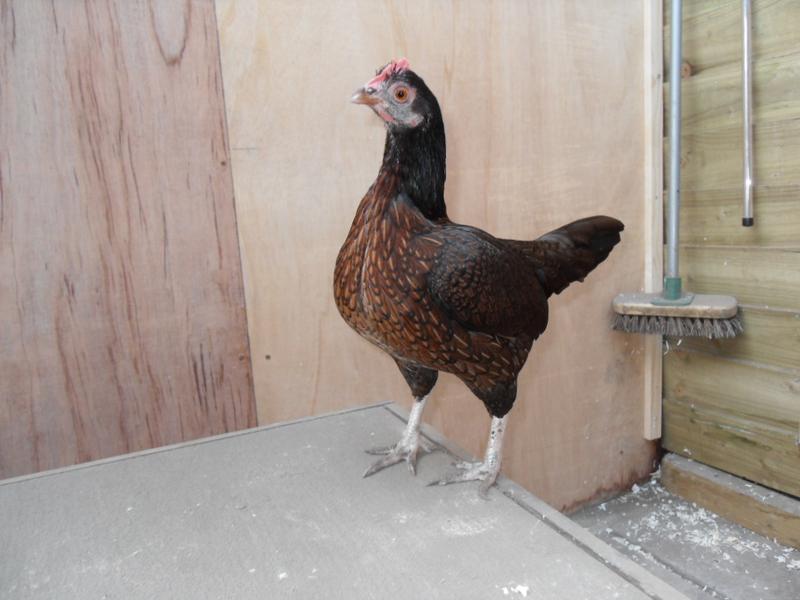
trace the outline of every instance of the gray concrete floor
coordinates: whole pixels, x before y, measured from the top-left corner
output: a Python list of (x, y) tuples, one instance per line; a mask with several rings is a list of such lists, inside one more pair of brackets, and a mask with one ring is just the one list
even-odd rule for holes
[[(449, 468), (454, 455), (442, 451), (421, 458), (417, 478), (400, 465), (363, 480), (360, 476), (373, 458), (362, 452), (365, 447), (396, 442), (404, 424), (394, 408), (383, 405), (254, 430), (0, 482), (0, 597), (12, 599), (214, 599), (317, 598), (443, 599), (534, 598), (538, 600), (679, 599), (684, 596), (506, 479), (487, 501), (479, 500), (475, 483), (444, 487), (425, 487)], [(425, 430), (430, 439), (446, 445), (436, 432)]]
[(784, 546), (744, 528), (667, 491), (660, 485), (656, 476), (650, 482), (612, 500), (582, 510), (572, 515), (574, 520), (694, 600), (800, 600), (800, 551)]

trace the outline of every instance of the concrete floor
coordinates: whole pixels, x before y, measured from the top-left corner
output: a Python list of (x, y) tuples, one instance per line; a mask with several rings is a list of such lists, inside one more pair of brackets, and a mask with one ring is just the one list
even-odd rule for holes
[[(422, 457), (416, 479), (401, 465), (364, 480), (360, 476), (373, 458), (362, 449), (396, 441), (404, 425), (395, 408), (382, 405), (225, 436), (0, 482), (0, 597), (16, 599), (182, 599), (319, 598), (442, 599), (534, 598), (538, 600), (679, 599), (686, 597), (506, 479), (487, 501), (479, 500), (475, 483), (443, 487), (425, 487), (449, 468), (455, 449)], [(438, 443), (448, 445), (438, 434), (426, 429), (426, 435)]]
[(784, 546), (724, 519), (665, 490), (655, 477), (652, 481), (610, 501), (583, 510), (571, 516), (574, 520), (694, 600), (800, 600), (800, 551)]

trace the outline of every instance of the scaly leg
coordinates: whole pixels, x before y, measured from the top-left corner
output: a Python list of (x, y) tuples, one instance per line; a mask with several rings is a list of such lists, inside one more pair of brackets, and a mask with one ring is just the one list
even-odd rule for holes
[(408, 422), (400, 439), (396, 445), (387, 447), (380, 447), (368, 450), (368, 454), (385, 455), (366, 470), (363, 477), (368, 477), (387, 467), (394, 465), (402, 461), (406, 462), (411, 473), (416, 475), (416, 461), (420, 448), (425, 452), (432, 452), (434, 447), (426, 441), (420, 437), (420, 428), (422, 415), (428, 396), (416, 399), (409, 416)]
[(432, 482), (428, 485), (445, 485), (476, 480), (481, 481), (479, 488), (479, 494), (483, 499), (488, 499), (488, 491), (495, 483), (501, 468), (503, 440), (508, 417), (507, 414), (501, 418), (493, 417), (492, 420), (490, 434), (483, 462), (469, 462), (463, 461), (455, 464), (456, 471), (437, 481)]

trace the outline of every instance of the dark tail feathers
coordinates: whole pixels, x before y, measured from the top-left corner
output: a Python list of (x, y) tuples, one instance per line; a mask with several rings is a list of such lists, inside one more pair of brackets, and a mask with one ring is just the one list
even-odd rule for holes
[(613, 248), (620, 240), (620, 233), (624, 228), (623, 223), (616, 219), (605, 216), (595, 216), (578, 220), (550, 232), (531, 242), (513, 242), (514, 246), (525, 254), (536, 266), (537, 277), (548, 295), (560, 293), (574, 281), (581, 281), (598, 265), (605, 260)]

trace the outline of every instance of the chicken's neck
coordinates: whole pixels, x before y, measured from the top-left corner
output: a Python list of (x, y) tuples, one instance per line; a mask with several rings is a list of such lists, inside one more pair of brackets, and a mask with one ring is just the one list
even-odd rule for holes
[(396, 172), (399, 179), (397, 191), (405, 194), (411, 199), (427, 219), (436, 220), (447, 218), (444, 196), (444, 187), (446, 175), (446, 148), (444, 127), (439, 115), (430, 122), (413, 129), (389, 130), (387, 134), (382, 169)]

